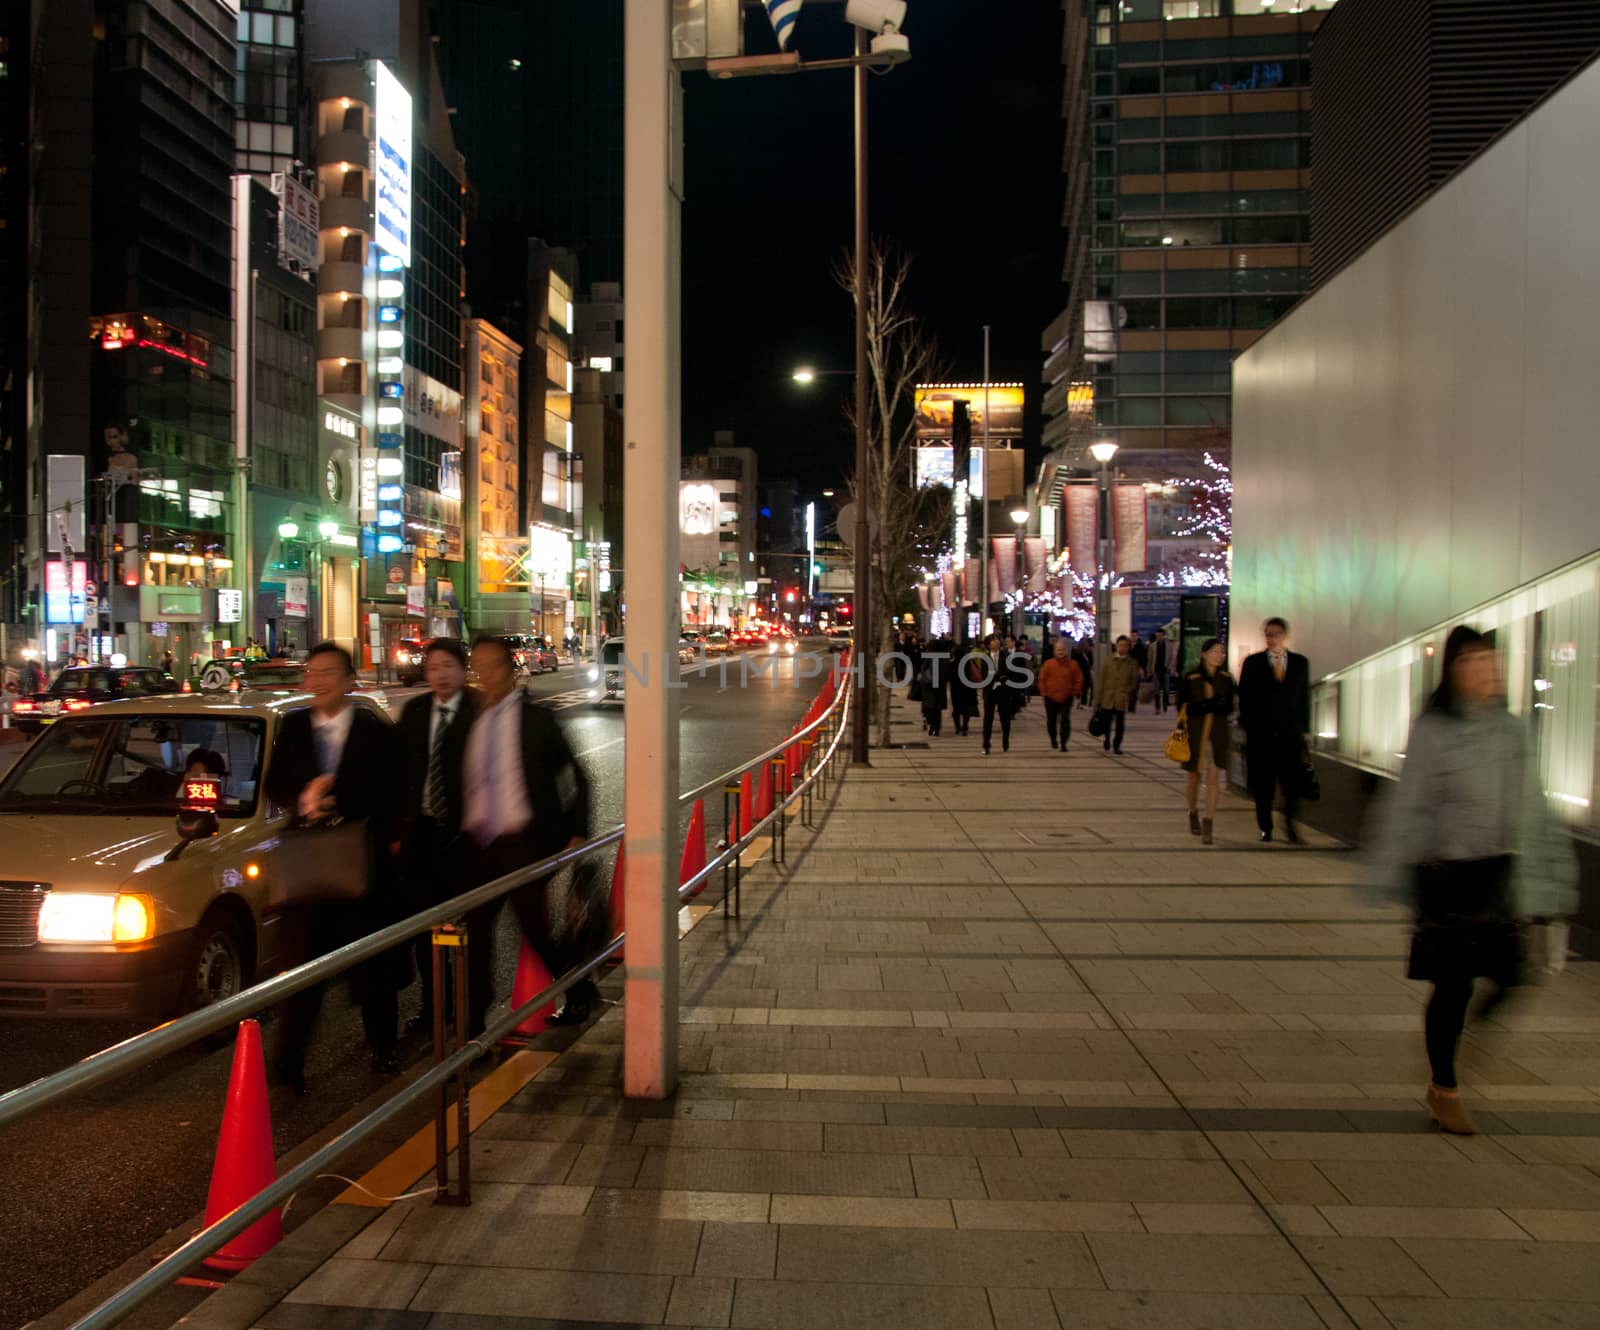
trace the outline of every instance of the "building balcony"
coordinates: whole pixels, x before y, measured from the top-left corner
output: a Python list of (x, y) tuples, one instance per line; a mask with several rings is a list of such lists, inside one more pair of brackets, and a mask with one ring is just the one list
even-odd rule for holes
[(370, 234), (372, 225), (371, 209), (367, 199), (360, 197), (347, 197), (333, 193), (320, 201), (320, 227), (323, 232), (344, 227)]
[(365, 169), (371, 158), (371, 143), (363, 134), (341, 129), (320, 136), (316, 144), (316, 161), (322, 165), (346, 162)]
[(361, 263), (341, 260), (321, 263), (317, 275), (317, 289), (319, 295), (335, 295), (341, 293), (361, 294), (363, 287), (364, 271)]
[(317, 337), (317, 358), (322, 361), (343, 359), (361, 361), (364, 357), (364, 346), (365, 329), (359, 328), (329, 327), (319, 331)]

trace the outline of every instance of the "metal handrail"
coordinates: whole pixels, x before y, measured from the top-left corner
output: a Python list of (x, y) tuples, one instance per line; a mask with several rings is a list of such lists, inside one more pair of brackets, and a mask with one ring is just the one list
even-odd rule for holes
[[(469, 891), (258, 984), (230, 998), (101, 1051), (67, 1068), (0, 1096), (0, 1129), (77, 1092), (98, 1086), (173, 1052), (433, 928), (450, 922), (528, 882), (553, 873), (623, 839), (626, 829), (619, 825), (593, 839)], [(623, 950), (625, 931), (528, 1000), (488, 1026), (483, 1033), (440, 1061), (245, 1203), (195, 1235), (77, 1322), (74, 1330), (94, 1330), (115, 1324), (166, 1284), (230, 1241), (414, 1102), (459, 1075), (497, 1041)], [(775, 802), (774, 811), (710, 859), (706, 867), (678, 887), (678, 900), (684, 901), (746, 847), (759, 830), (778, 817), (815, 782), (834, 759), (846, 730), (842, 724), (813, 771)], [(844, 685), (815, 723), (754, 761), (768, 761), (840, 712), (848, 719), (852, 690)]]

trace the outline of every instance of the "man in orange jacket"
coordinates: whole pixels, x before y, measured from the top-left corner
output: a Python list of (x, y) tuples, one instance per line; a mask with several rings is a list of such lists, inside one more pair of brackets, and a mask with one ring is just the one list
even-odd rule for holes
[(1068, 746), (1072, 706), (1083, 690), (1084, 683), (1080, 666), (1070, 657), (1066, 637), (1056, 638), (1052, 657), (1044, 662), (1038, 677), (1038, 690), (1044, 701), (1047, 729), (1052, 747), (1065, 752)]

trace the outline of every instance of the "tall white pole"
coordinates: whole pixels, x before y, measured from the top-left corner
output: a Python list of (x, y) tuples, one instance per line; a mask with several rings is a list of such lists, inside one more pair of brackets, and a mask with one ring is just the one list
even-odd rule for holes
[[(853, 74), (854, 131), (855, 394), (856, 438), (856, 492), (854, 543), (854, 627), (852, 665), (860, 685), (859, 703), (852, 711), (851, 759), (854, 766), (869, 766), (870, 709), (866, 701), (876, 695), (874, 661), (869, 504), (873, 501), (874, 469), (869, 463), (869, 370), (867, 345), (869, 277), (867, 126), (867, 70), (862, 62), (869, 50), (867, 32), (857, 27), (855, 49), (857, 64)], [(891, 422), (881, 422), (886, 433)]]
[(674, 1093), (678, 1068), (677, 799), (679, 784), (677, 661), (673, 621), (679, 564), (678, 489), (681, 466), (679, 423), (680, 270), (679, 89), (670, 49), (671, 0), (631, 0), (625, 8), (625, 276), (631, 341), (625, 414), (625, 547), (641, 555), (629, 580), (626, 649), (636, 673), (627, 690), (625, 707), (626, 943), (624, 1090), (629, 1097), (660, 1099)]
[(990, 325), (983, 325), (983, 366), (984, 390), (981, 483), (982, 493), (981, 498), (982, 520), (981, 528), (980, 617), (980, 637), (986, 637), (988, 630), (990, 537), (989, 532), (990, 486)]

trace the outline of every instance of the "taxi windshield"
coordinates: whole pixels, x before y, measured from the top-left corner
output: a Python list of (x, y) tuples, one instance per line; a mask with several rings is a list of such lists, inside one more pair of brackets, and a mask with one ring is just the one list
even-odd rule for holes
[(175, 816), (185, 774), (221, 777), (222, 796), (216, 811), (222, 817), (248, 817), (256, 810), (266, 723), (258, 718), (165, 715), (88, 718), (55, 725), (34, 743), (0, 785), (0, 813)]

